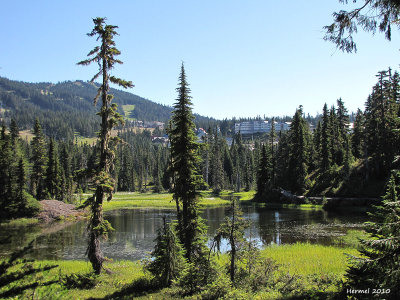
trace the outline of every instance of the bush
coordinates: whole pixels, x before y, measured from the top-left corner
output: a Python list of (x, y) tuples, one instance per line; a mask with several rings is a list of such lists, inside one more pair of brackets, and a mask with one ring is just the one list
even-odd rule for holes
[(24, 208), (23, 215), (29, 217), (37, 215), (40, 211), (41, 206), (40, 205), (39, 201), (36, 200), (33, 196), (26, 192), (24, 192), (24, 196), (26, 201), (26, 207)]

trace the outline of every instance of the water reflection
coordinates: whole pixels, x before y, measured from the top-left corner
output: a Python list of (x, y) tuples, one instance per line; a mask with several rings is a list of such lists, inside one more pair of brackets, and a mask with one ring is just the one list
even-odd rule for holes
[[(349, 216), (326, 212), (321, 210), (275, 209), (262, 208), (256, 205), (243, 205), (244, 217), (251, 220), (251, 225), (246, 231), (247, 238), (260, 245), (293, 243), (299, 241), (307, 241), (312, 243), (331, 244), (337, 235), (343, 235), (349, 228), (360, 226), (367, 218), (363, 215), (353, 215)], [(143, 258), (152, 251), (158, 228), (162, 225), (163, 215), (168, 220), (172, 220), (176, 217), (174, 211), (159, 209), (136, 209), (134, 210), (120, 210), (107, 213), (105, 217), (112, 225), (115, 230), (109, 234), (108, 240), (102, 243), (102, 249), (105, 255), (110, 258), (135, 260)], [(0, 241), (10, 235), (9, 240), (0, 244), (0, 255), (5, 255), (14, 249), (23, 245), (30, 240), (35, 239), (34, 248), (30, 257), (40, 259), (85, 259), (87, 240), (85, 221), (74, 223), (57, 223), (45, 228), (37, 226), (19, 227), (0, 227)], [(216, 231), (220, 224), (229, 213), (226, 207), (204, 209), (202, 213), (208, 227), (208, 233), (211, 237)]]

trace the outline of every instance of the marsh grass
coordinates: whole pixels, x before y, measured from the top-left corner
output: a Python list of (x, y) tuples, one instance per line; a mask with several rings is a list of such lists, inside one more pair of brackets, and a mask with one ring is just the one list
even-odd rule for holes
[(35, 218), (16, 218), (18, 219), (13, 219), (5, 221), (0, 223), (0, 226), (26, 226), (31, 225), (38, 224), (39, 220)]
[(281, 269), (293, 274), (303, 275), (320, 274), (332, 273), (335, 274), (343, 275), (346, 268), (347, 258), (346, 254), (355, 255), (359, 252), (353, 248), (340, 248), (332, 246), (327, 246), (304, 243), (295, 243), (297, 244), (275, 245), (264, 248), (261, 254), (265, 257), (268, 257), (276, 261), (281, 267)]
[[(168, 193), (141, 193), (135, 192), (131, 193), (119, 192), (114, 195), (112, 200), (108, 202), (104, 202), (103, 207), (104, 210), (107, 211), (118, 209), (141, 208), (159, 208), (172, 209), (176, 207), (175, 201), (172, 198), (172, 194)], [(200, 207), (207, 207), (229, 205), (230, 202), (219, 197), (214, 196), (209, 192), (205, 192), (200, 195), (202, 196), (199, 203)]]
[[(93, 277), (90, 263), (83, 261), (41, 261), (34, 264), (57, 264), (58, 267), (43, 273), (34, 275), (30, 280), (55, 280), (59, 282), (49, 286), (38, 287), (34, 290), (26, 290), (18, 299), (95, 299), (130, 299), (134, 297), (138, 299), (175, 299), (173, 289), (167, 289), (159, 290), (149, 274), (144, 271), (143, 266), (139, 261), (113, 261), (105, 263), (105, 267), (108, 271), (95, 278)], [(347, 259), (345, 253), (356, 255), (357, 251), (352, 248), (342, 248), (327, 246), (299, 243), (291, 245), (269, 246), (259, 252), (262, 259), (268, 259), (274, 262), (278, 268), (273, 275), (273, 282), (271, 286), (260, 286), (257, 291), (250, 291), (244, 287), (240, 287), (236, 290), (230, 290), (232, 295), (239, 294), (256, 299), (273, 299), (297, 296), (298, 297), (314, 295), (329, 295), (338, 291), (346, 268)], [(227, 254), (222, 254), (218, 260), (218, 264), (221, 268), (228, 263), (229, 259)]]

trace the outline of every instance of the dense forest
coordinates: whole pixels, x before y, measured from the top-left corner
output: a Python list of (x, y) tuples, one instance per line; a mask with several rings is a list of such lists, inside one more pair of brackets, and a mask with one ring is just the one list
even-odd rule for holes
[[(236, 133), (231, 144), (227, 142), (227, 130), (221, 130), (228, 120), (221, 121), (207, 128), (208, 134), (199, 141), (198, 155), (202, 158), (198, 163), (204, 180), (203, 189), (211, 188), (216, 192), (229, 189), (238, 191), (256, 189), (258, 201), (264, 201), (277, 195), (273, 191), (282, 188), (298, 195), (315, 196), (379, 196), (392, 169), (397, 168), (399, 163), (399, 109), (400, 89), (398, 72), (391, 69), (377, 73), (377, 82), (367, 99), (364, 111), (358, 110), (354, 117), (354, 127), (350, 128), (350, 115), (342, 99), (338, 99), (337, 105), (328, 108), (326, 104), (322, 107), (323, 115), (315, 117), (316, 125), (312, 132), (301, 106), (295, 111), (289, 132), (276, 132), (273, 127), (269, 133), (248, 138)], [(57, 139), (46, 133), (38, 117), (32, 124), (34, 138), (29, 142), (19, 136), (20, 124), (13, 117), (8, 127), (3, 123), (1, 139), (1, 184), (3, 205), (13, 207), (12, 201), (22, 186), (25, 191), (37, 199), (52, 198), (71, 202), (73, 194), (89, 191), (87, 181), (80, 171), (96, 164), (96, 146), (78, 143), (72, 139)], [(118, 145), (113, 175), (116, 181), (116, 191), (168, 191), (172, 188), (169, 171), (169, 152), (168, 143), (154, 143), (150, 131), (137, 132), (132, 129), (125, 129), (117, 133), (124, 143)], [(45, 124), (53, 123), (54, 119), (46, 117)], [(73, 122), (73, 118), (64, 118), (63, 124), (67, 126), (67, 119)], [(21, 175), (30, 180), (21, 182)], [(86, 124), (90, 123), (91, 118), (85, 118)], [(92, 107), (87, 103), (89, 113)], [(95, 117), (92, 124), (97, 124)]]

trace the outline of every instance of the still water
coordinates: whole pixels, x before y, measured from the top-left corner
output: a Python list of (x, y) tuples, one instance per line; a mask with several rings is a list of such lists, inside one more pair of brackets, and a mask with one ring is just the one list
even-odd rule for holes
[[(242, 206), (245, 218), (251, 220), (251, 225), (246, 231), (246, 237), (257, 243), (260, 247), (272, 244), (283, 244), (299, 242), (308, 242), (329, 245), (339, 236), (343, 235), (351, 228), (359, 228), (368, 218), (364, 215), (330, 213), (320, 210), (306, 210), (282, 208), (278, 209), (264, 208), (253, 205)], [(34, 239), (34, 248), (30, 256), (37, 259), (86, 259), (85, 253), (87, 243), (86, 220), (74, 223), (56, 223), (46, 227), (34, 226), (16, 227), (4, 226), (0, 227), (0, 255), (4, 255)], [(137, 260), (145, 257), (153, 250), (157, 229), (161, 226), (164, 215), (168, 221), (175, 218), (175, 211), (160, 209), (135, 209), (133, 210), (119, 210), (106, 213), (105, 217), (112, 225), (115, 230), (109, 234), (108, 240), (102, 242), (102, 250), (107, 257), (117, 260), (123, 259), (130, 260)], [(203, 209), (202, 216), (209, 228), (207, 233), (212, 237), (219, 225), (229, 213), (229, 209), (225, 207)]]

